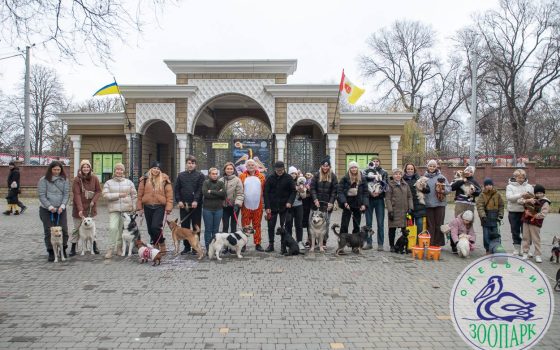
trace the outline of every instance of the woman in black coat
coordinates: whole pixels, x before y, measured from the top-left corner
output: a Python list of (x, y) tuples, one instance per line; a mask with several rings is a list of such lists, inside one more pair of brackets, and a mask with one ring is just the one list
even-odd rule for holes
[(343, 208), (340, 233), (348, 233), (350, 218), (352, 218), (353, 224), (352, 234), (359, 232), (362, 213), (366, 210), (366, 203), (368, 203), (368, 198), (367, 183), (365, 178), (359, 170), (357, 162), (350, 162), (348, 172), (342, 179), (339, 185), (338, 200), (340, 207)]
[(403, 176), (403, 180), (409, 185), (412, 195), (414, 209), (412, 215), (414, 219), (415, 224), (417, 227), (417, 232), (420, 233), (423, 231), (423, 219), (426, 215), (426, 209), (425, 205), (420, 203), (418, 199), (417, 194), (416, 183), (420, 177), (417, 172), (415, 165), (411, 163), (405, 164), (405, 172)]
[[(9, 215), (13, 213), (15, 215), (23, 214), (23, 212), (28, 208), (19, 200), (20, 186), (20, 174), (19, 169), (13, 161), (9, 163), (9, 173), (7, 178), (8, 194), (6, 198), (8, 202), (8, 210), (2, 213)], [(17, 205), (21, 208), (18, 212)]]

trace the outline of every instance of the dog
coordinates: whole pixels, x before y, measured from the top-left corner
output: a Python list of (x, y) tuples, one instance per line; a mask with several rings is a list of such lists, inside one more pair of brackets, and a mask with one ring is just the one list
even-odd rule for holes
[(79, 229), (79, 237), (81, 241), (81, 253), (82, 257), (85, 253), (85, 250), (89, 250), (91, 255), (95, 254), (93, 248), (93, 243), (96, 239), (96, 227), (95, 222), (92, 217), (84, 217)]
[(300, 252), (298, 244), (291, 234), (288, 233), (287, 230), (281, 227), (278, 227), (275, 234), (281, 236), (281, 246), (280, 253), (285, 256), (291, 256), (300, 254)]
[(308, 226), (308, 230), (311, 235), (311, 242), (310, 251), (314, 252), (316, 241), (319, 246), (320, 252), (324, 252), (323, 243), (324, 237), (328, 228), (327, 225), (327, 213), (319, 210), (313, 210), (310, 217)]
[(335, 253), (336, 257), (344, 253), (344, 248), (347, 246), (351, 248), (354, 253), (361, 254), (362, 248), (367, 239), (373, 235), (373, 230), (366, 226), (362, 226), (360, 231), (354, 234), (346, 233), (339, 233), (336, 229), (340, 227), (338, 224), (332, 224), (331, 228), (335, 235), (339, 238), (338, 247)]
[(554, 236), (552, 243), (553, 247), (551, 251), (551, 255), (550, 260), (552, 263), (554, 259), (554, 256), (557, 264), (560, 262), (560, 238), (556, 236)]
[(408, 252), (408, 237), (409, 231), (405, 228), (402, 232), (401, 236), (399, 237), (395, 243), (394, 248), (394, 252), (400, 254), (404, 254)]
[(188, 240), (191, 246), (197, 253), (197, 259), (200, 260), (204, 257), (204, 253), (200, 244), (198, 235), (200, 231), (200, 229), (197, 224), (194, 231), (190, 229), (180, 227), (178, 219), (172, 220), (174, 221), (167, 220), (168, 227), (172, 230), (172, 239), (174, 244), (175, 250), (174, 256), (177, 256), (179, 254), (180, 244), (181, 240)]
[(473, 194), (476, 190), (475, 186), (470, 182), (467, 179), (464, 175), (463, 171), (456, 171), (455, 173), (454, 182), (457, 181), (463, 181), (463, 185), (461, 187), (462, 193), (463, 191), (464, 196), (469, 197)]
[(63, 234), (62, 227), (60, 226), (52, 226), (50, 229), (51, 235), (50, 239), (54, 254), (55, 259), (54, 262), (58, 262), (58, 258), (60, 253), (61, 260), (64, 262), (65, 260), (63, 242)]
[(416, 190), (416, 195), (420, 204), (425, 205), (425, 193), (422, 191), (427, 188), (428, 184), (428, 178), (424, 176), (422, 176), (416, 181), (415, 186)]
[(560, 269), (559, 269), (556, 274), (556, 286), (555, 284), (554, 289), (556, 292), (560, 292)]
[(458, 254), (461, 257), (465, 258), (469, 257), (470, 253), (470, 246), (469, 239), (468, 235), (463, 233), (459, 235), (459, 238), (456, 245)]
[(153, 261), (152, 266), (160, 265), (161, 261), (162, 253), (161, 251), (145, 244), (145, 243), (140, 240), (136, 240), (135, 243), (138, 250), (138, 254), (140, 258), (140, 263), (148, 262), (149, 260)]
[(126, 256), (127, 247), (128, 245), (128, 256), (132, 256), (132, 248), (135, 241), (140, 240), (140, 233), (137, 224), (135, 220), (139, 214), (133, 213), (135, 214), (123, 213), (122, 216), (124, 220), (124, 230), (122, 234), (122, 252), (121, 256)]
[[(529, 202), (525, 202), (524, 207), (524, 211), (526, 216), (531, 218), (535, 216), (538, 212), (534, 204)], [(524, 194), (523, 193), (522, 198), (526, 200), (528, 199), (532, 199), (536, 198), (533, 193), (528, 192)]]
[(244, 258), (241, 254), (242, 248), (245, 247), (248, 242), (249, 236), (255, 233), (255, 229), (251, 226), (246, 226), (241, 230), (236, 231), (238, 232), (232, 233), (217, 233), (212, 241), (209, 246), (208, 256), (210, 261), (215, 254), (217, 260), (221, 262), (220, 253), (225, 248), (227, 248), (235, 251), (238, 258)]
[(443, 178), (439, 178), (436, 182), (435, 187), (436, 196), (439, 201), (444, 201), (446, 196), (446, 190), (445, 181)]

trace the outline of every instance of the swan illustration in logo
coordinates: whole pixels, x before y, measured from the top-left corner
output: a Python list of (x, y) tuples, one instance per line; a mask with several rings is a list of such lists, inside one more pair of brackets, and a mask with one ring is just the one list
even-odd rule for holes
[(517, 319), (525, 321), (531, 320), (534, 316), (533, 311), (537, 304), (525, 301), (512, 292), (503, 291), (502, 276), (490, 276), (487, 283), (474, 298), (473, 303), (478, 303), (477, 312), (478, 317), (482, 320), (498, 320), (512, 322)]

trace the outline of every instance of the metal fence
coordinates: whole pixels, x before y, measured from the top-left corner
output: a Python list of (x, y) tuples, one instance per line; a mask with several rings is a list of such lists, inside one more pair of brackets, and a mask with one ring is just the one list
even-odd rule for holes
[(321, 160), (326, 156), (326, 145), (324, 139), (315, 139), (305, 136), (293, 136), (288, 139), (287, 152), (287, 166), (294, 166), (299, 169), (304, 173), (309, 172), (314, 172), (319, 169)]

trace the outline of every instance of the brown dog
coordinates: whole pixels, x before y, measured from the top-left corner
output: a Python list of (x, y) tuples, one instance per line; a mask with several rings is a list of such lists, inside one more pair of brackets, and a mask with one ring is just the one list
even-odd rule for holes
[(178, 223), (179, 218), (173, 221), (167, 220), (167, 223), (172, 232), (172, 239), (174, 243), (175, 249), (175, 256), (179, 255), (180, 243), (181, 240), (188, 240), (191, 246), (198, 254), (198, 261), (204, 257), (204, 254), (199, 241), (198, 234), (200, 231), (199, 227), (195, 224), (195, 231), (188, 228), (182, 228)]
[(162, 253), (161, 251), (150, 246), (150, 247), (140, 240), (136, 240), (135, 244), (138, 249), (138, 254), (140, 258), (140, 262), (142, 263), (150, 261), (153, 261), (153, 266), (160, 265), (161, 261)]

